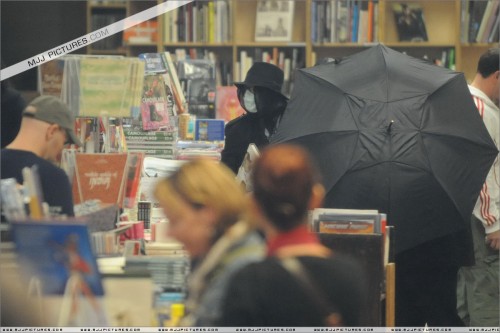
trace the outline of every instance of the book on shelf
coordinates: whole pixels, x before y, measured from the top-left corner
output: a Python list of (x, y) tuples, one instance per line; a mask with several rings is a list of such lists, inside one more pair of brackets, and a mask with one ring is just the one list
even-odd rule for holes
[(150, 19), (152, 20), (145, 21), (123, 31), (123, 41), (130, 44), (134, 44), (153, 43), (158, 40), (158, 21), (155, 19)]
[(417, 3), (393, 3), (392, 7), (399, 39), (400, 42), (406, 41), (411, 42), (419, 42), (428, 41), (428, 39), (424, 17), (423, 9), (421, 5)]
[(215, 62), (211, 60), (199, 59), (185, 59), (177, 62), (177, 72), (181, 86), (182, 87), (187, 100), (189, 113), (198, 117), (203, 118), (211, 119), (215, 118), (215, 101), (216, 93)]
[(483, 14), (481, 20), (475, 41), (479, 43), (487, 43), (490, 35), (493, 28), (493, 24), (497, 21), (500, 2), (495, 0), (489, 0), (486, 6)]
[(292, 39), (294, 12), (294, 1), (263, 0), (259, 0), (257, 4), (256, 14), (255, 35), (255, 41), (261, 42), (264, 41), (291, 41)]
[(237, 180), (246, 191), (249, 192), (253, 191), (253, 186), (251, 178), (251, 174), (255, 161), (259, 158), (260, 154), (259, 150), (255, 144), (251, 143), (248, 147), (241, 166), (239, 168), (236, 177)]
[(245, 111), (239, 102), (237, 94), (237, 88), (234, 86), (217, 86), (216, 105), (216, 118), (224, 120), (226, 122), (228, 122), (246, 113)]
[(219, 0), (215, 1), (194, 1), (171, 11), (164, 15), (163, 37), (164, 43), (190, 42), (215, 43), (219, 43), (228, 42), (231, 38), (231, 5), (232, 1), (224, 0)]
[[(126, 17), (125, 8), (118, 11), (110, 11), (95, 13), (91, 13), (90, 20), (91, 27), (91, 31), (95, 31), (102, 28), (122, 20)], [(105, 38), (91, 44), (92, 50), (119, 50), (123, 45), (123, 32), (119, 32)]]

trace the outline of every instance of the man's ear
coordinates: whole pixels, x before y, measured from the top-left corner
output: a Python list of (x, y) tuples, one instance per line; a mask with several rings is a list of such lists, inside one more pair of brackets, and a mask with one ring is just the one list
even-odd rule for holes
[(313, 210), (313, 209), (322, 207), (324, 198), (325, 196), (325, 190), (322, 184), (317, 183), (313, 186), (310, 201), (309, 199), (309, 204), (308, 206), (309, 210)]
[(47, 140), (50, 140), (54, 135), (58, 130), (59, 132), (59, 125), (55, 124), (50, 124), (50, 126), (48, 126), (46, 132), (46, 136)]

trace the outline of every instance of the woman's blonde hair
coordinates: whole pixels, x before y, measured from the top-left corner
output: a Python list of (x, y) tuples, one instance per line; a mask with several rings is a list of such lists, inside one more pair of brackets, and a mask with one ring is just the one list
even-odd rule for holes
[(158, 182), (154, 193), (157, 199), (161, 202), (168, 202), (171, 209), (176, 209), (178, 202), (183, 201), (195, 208), (210, 207), (214, 210), (218, 218), (218, 226), (221, 232), (222, 232), (235, 223), (247, 213), (247, 200), (242, 187), (238, 184), (232, 171), (224, 165), (215, 161), (206, 159), (195, 159), (184, 164), (175, 172), (168, 177)]

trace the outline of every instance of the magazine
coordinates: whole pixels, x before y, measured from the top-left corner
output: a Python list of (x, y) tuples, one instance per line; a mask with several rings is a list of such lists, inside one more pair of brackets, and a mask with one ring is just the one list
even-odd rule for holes
[(255, 41), (291, 41), (292, 37), (294, 6), (294, 1), (262, 0), (257, 2)]

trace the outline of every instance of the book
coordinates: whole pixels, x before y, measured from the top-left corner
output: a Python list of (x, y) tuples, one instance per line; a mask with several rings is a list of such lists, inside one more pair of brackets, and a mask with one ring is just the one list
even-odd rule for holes
[(174, 115), (174, 103), (173, 94), (169, 85), (165, 84), (165, 77), (161, 74), (153, 74), (144, 76), (143, 93), (141, 107), (141, 118), (143, 129), (147, 131), (150, 130), (156, 130), (170, 126), (174, 126), (174, 122), (169, 119)]
[(259, 150), (255, 144), (251, 143), (248, 147), (244, 158), (242, 164), (239, 168), (236, 178), (237, 180), (247, 192), (253, 191), (253, 187), (251, 179), (251, 174), (253, 167), (253, 165), (257, 159), (260, 155)]
[(224, 126), (225, 124), (223, 120), (217, 119), (196, 119), (195, 136), (195, 140), (210, 141), (224, 141)]
[(106, 111), (110, 117), (128, 117), (131, 113), (132, 101), (129, 96), (133, 93), (130, 89), (132, 63), (140, 60), (137, 59), (123, 58), (91, 58), (85, 57), (80, 60), (80, 116), (92, 116), (96, 117), (100, 116), (101, 112)]
[(399, 40), (400, 42), (404, 41), (417, 42), (428, 41), (423, 12), (421, 5), (413, 3), (394, 3), (392, 4)]
[(116, 153), (112, 154), (75, 154), (75, 178), (73, 181), (73, 198), (75, 203), (79, 203), (93, 199), (98, 199), (103, 203), (116, 204), (122, 207), (124, 191), (124, 185), (127, 174), (126, 174), (128, 154), (123, 153)]
[(311, 213), (310, 220), (312, 230), (316, 232), (331, 233), (351, 233), (355, 234), (364, 233), (383, 233), (385, 230), (385, 220), (382, 213), (381, 215), (377, 210), (363, 210), (341, 209), (319, 208), (321, 209), (316, 209)]
[(185, 95), (182, 89), (177, 72), (177, 70), (172, 59), (170, 52), (166, 51), (162, 55), (170, 80), (173, 94), (177, 108), (177, 114), (187, 113), (187, 104), (186, 100)]
[(211, 60), (201, 59), (187, 59), (185, 60), (178, 61), (177, 68), (177, 72), (181, 86), (183, 87), (183, 91), (188, 103), (188, 107), (189, 113), (200, 118), (213, 119), (215, 118), (215, 106), (216, 88), (215, 84), (216, 80), (215, 75), (215, 62)]
[(54, 60), (43, 63), (38, 66), (38, 90), (41, 95), (51, 95), (60, 98), (62, 97), (63, 81), (64, 63), (64, 59), (54, 59)]
[(294, 1), (261, 0), (259, 0), (257, 4), (255, 31), (255, 41), (291, 41), (292, 39), (294, 11)]
[(224, 120), (226, 122), (228, 122), (246, 113), (245, 111), (239, 102), (237, 94), (237, 88), (234, 86), (217, 86), (216, 105), (216, 118)]
[(92, 250), (87, 226), (82, 220), (72, 219), (74, 220), (56, 221), (45, 220), (40, 221), (25, 220), (12, 223), (14, 241), (19, 260), (19, 266), (28, 281), (33, 278), (39, 279), (41, 283), (41, 290), (43, 294), (56, 295), (64, 295), (69, 279), (74, 276), (78, 277), (81, 285), (78, 285), (77, 291), (88, 297), (100, 296), (104, 295), (101, 279)]
[(142, 22), (128, 29), (124, 30), (123, 35), (123, 40), (127, 43), (131, 44), (152, 43), (156, 42), (158, 39), (158, 21), (155, 19)]

